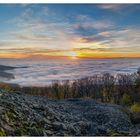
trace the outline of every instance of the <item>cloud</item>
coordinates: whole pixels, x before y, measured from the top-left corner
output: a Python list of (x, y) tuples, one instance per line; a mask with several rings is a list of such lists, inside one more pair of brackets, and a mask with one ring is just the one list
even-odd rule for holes
[(112, 10), (116, 11), (117, 10), (121, 10), (119, 9), (123, 8), (124, 5), (122, 4), (99, 4), (98, 7), (103, 9)]
[(81, 36), (76, 38), (75, 41), (79, 43), (94, 43), (98, 42), (103, 41), (103, 37), (99, 36), (95, 34), (96, 35), (90, 36)]
[(116, 53), (124, 54), (124, 55), (128, 53), (129, 54), (130, 53), (134, 53), (132, 54), (138, 53), (134, 50), (129, 50), (128, 48), (116, 47), (118, 48), (113, 47), (115, 48), (94, 48), (94, 46), (91, 46), (91, 48), (87, 47), (89, 48), (75, 48), (74, 50), (81, 53), (81, 54), (85, 54), (90, 53), (90, 54), (94, 53), (92, 54), (97, 53), (104, 53), (102, 54), (107, 53), (111, 53), (109, 54), (113, 53), (118, 54)]
[(126, 50), (127, 49), (129, 51), (140, 51), (140, 45), (139, 47), (140, 37), (139, 39), (140, 33), (140, 29), (135, 27), (126, 27), (126, 28), (118, 30), (114, 30), (110, 31), (110, 37), (108, 39), (110, 40), (106, 43), (104, 43), (104, 45), (113, 47), (118, 48), (118, 46), (120, 51), (122, 51), (120, 48), (124, 49), (123, 48)]
[[(70, 51), (74, 50), (75, 51), (92, 53), (97, 52), (112, 52), (121, 53), (140, 52), (139, 42), (140, 42), (139, 35), (140, 37), (140, 29), (135, 26), (131, 27), (131, 26), (119, 27), (112, 21), (108, 19), (104, 19), (100, 18), (100, 20), (95, 19), (87, 15), (81, 15), (77, 16), (74, 22), (62, 20), (58, 17), (52, 20), (53, 15), (47, 7), (47, 6), (43, 8), (36, 13), (30, 6), (25, 7), (25, 8), (21, 15), (9, 21), (11, 29), (5, 33), (6, 39), (0, 38), (0, 52), (14, 52), (27, 54), (34, 55), (58, 55), (62, 54), (62, 55), (66, 54)], [(115, 5), (109, 5), (103, 8), (105, 9), (114, 8), (115, 10)], [(117, 9), (119, 8), (119, 4), (116, 8)]]
[[(36, 47), (36, 42), (40, 43), (41, 48), (47, 48), (45, 47), (52, 48), (56, 48), (57, 50), (58, 46), (62, 49), (69, 48), (71, 48), (72, 44), (72, 42), (74, 39), (75, 34), (74, 33), (73, 28), (71, 24), (67, 22), (57, 22), (53, 21), (38, 17), (31, 8), (28, 8), (23, 11), (20, 17), (17, 17), (11, 21), (14, 26), (15, 24), (16, 31), (12, 31), (9, 33), (12, 37), (12, 39), (18, 40), (25, 43), (26, 42), (30, 42), (35, 44), (34, 47)], [(46, 7), (41, 9), (43, 10), (39, 12), (41, 13), (39, 14), (46, 12)], [(48, 15), (51, 16), (51, 14)]]
[(45, 7), (40, 10), (36, 16), (36, 14), (34, 10), (30, 7), (25, 8), (25, 9), (19, 17), (17, 17), (11, 21), (12, 25), (14, 25), (17, 30), (12, 31), (8, 34), (12, 36), (11, 40), (15, 40), (23, 43), (23, 45), (30, 42), (30, 45), (34, 45), (34, 49), (40, 43), (39, 47), (42, 49), (46, 48), (57, 49), (58, 47), (61, 49), (70, 49), (75, 47), (75, 40), (77, 43), (77, 39), (82, 42), (86, 42), (89, 43), (93, 41), (98, 41), (101, 39), (98, 37), (90, 36), (86, 36), (81, 38), (81, 35), (76, 33), (81, 28), (85, 30), (84, 32), (88, 32), (88, 30), (98, 30), (107, 29), (113, 26), (113, 25), (112, 21), (104, 20), (106, 19), (99, 20), (95, 20), (86, 15), (79, 15), (76, 20), (76, 22), (72, 23), (63, 21), (59, 22), (52, 20), (47, 20), (47, 18), (41, 18), (42, 14), (46, 12), (46, 16), (50, 16), (48, 18), (52, 16), (46, 5)]
[[(82, 51), (83, 53), (88, 52), (92, 53), (96, 52), (100, 52), (104, 53), (106, 52), (115, 53), (119, 53), (124, 54), (124, 55), (128, 53), (129, 54), (136, 54), (134, 53), (140, 54), (140, 46), (139, 44), (140, 40), (139, 35), (140, 37), (140, 31), (139, 27), (133, 27), (129, 26), (124, 28), (117, 30), (119, 29), (114, 29), (97, 33), (98, 34), (94, 34), (94, 36), (81, 36), (75, 40), (79, 43), (83, 44), (81, 48), (77, 48), (77, 51)], [(88, 47), (83, 47), (86, 46)]]
[(38, 41), (37, 42), (43, 41), (47, 42), (49, 39), (50, 38), (45, 35), (41, 34), (28, 34), (24, 33), (26, 34), (20, 34), (22, 33), (18, 34), (19, 33), (15, 34), (16, 38), (20, 40), (31, 41), (36, 41), (34, 42)]
[(104, 32), (99, 32), (98, 35), (101, 36), (106, 37), (110, 37), (111, 35), (112, 34), (108, 31), (102, 31)]
[(39, 49), (41, 48), (37, 48), (31, 47), (33, 48), (19, 47), (21, 48), (15, 47), (10, 47), (6, 48), (2, 47), (4, 48), (0, 48), (0, 52), (12, 53), (16, 53), (19, 54), (17, 53), (23, 54), (28, 56), (32, 55), (30, 56), (36, 55), (34, 56), (39, 55), (41, 55), (46, 56), (54, 54), (67, 53), (70, 51), (72, 51), (72, 49), (62, 49), (64, 50), (58, 49), (46, 49), (48, 48), (44, 49), (46, 48)]
[(111, 11), (116, 12), (122, 15), (126, 15), (130, 13), (138, 11), (139, 13), (140, 8), (139, 4), (98, 4), (97, 7), (99, 7), (101, 9), (107, 10), (113, 12)]
[(105, 19), (97, 20), (96, 18), (96, 20), (92, 18), (88, 17), (90, 16), (85, 15), (81, 15), (77, 17), (77, 23), (75, 25), (76, 30), (77, 29), (81, 29), (85, 30), (90, 29), (94, 29), (99, 30), (106, 29), (110, 28), (114, 26), (114, 23), (112, 21)]

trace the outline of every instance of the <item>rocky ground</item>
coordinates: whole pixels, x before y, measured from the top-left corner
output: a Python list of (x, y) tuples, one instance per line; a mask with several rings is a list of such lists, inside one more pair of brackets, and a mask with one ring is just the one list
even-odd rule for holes
[(138, 136), (140, 133), (139, 125), (135, 126), (130, 122), (129, 113), (121, 107), (116, 105), (101, 103), (95, 101), (91, 99), (78, 99), (56, 100), (51, 100), (46, 97), (25, 95), (20, 93), (8, 93), (3, 90), (0, 90), (0, 136)]

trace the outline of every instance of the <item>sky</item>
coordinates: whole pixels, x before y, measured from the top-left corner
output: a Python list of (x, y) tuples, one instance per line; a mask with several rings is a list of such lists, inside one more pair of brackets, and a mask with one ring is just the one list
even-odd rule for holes
[(126, 57), (140, 57), (140, 4), (0, 4), (0, 58), (41, 58), (60, 57), (81, 58), (103, 58)]

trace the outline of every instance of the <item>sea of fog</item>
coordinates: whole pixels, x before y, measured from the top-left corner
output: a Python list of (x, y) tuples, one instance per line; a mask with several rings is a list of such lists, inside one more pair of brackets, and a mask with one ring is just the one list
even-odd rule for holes
[(65, 60), (52, 60), (54, 59), (48, 60), (28, 60), (4, 59), (0, 59), (0, 65), (14, 66), (18, 67), (25, 66), (24, 68), (17, 68), (6, 72), (8, 72), (14, 74), (15, 78), (7, 81), (4, 82), (6, 82), (18, 84), (22, 86), (44, 86), (51, 83), (52, 81), (59, 80), (70, 80), (82, 78), (89, 76), (93, 76), (95, 74), (99, 74), (106, 73), (108, 72), (112, 74), (121, 73), (131, 73), (136, 72), (138, 67), (140, 67), (140, 59), (128, 59), (124, 58), (126, 59), (85, 59)]

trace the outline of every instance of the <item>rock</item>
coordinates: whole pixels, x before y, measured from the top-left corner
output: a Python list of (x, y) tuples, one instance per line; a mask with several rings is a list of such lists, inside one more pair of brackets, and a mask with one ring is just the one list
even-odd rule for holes
[(48, 136), (52, 136), (53, 134), (54, 133), (50, 130), (46, 130), (46, 132), (45, 132)]
[[(0, 96), (0, 126), (4, 131), (6, 135), (11, 136), (9, 135), (16, 136), (56, 136), (99, 136), (132, 135), (128, 133), (132, 131), (134, 126), (131, 122), (129, 116), (123, 110), (121, 106), (114, 105), (110, 104), (100, 103), (92, 99), (80, 99), (58, 100), (50, 100), (44, 97), (38, 96), (34, 96), (22, 94), (18, 94), (13, 92), (14, 93), (7, 93)], [(138, 130), (137, 133), (139, 135)]]
[(28, 128), (29, 134), (32, 136), (44, 136), (44, 133), (42, 129), (41, 128), (31, 127), (32, 128)]
[(132, 123), (136, 124), (140, 123), (140, 112), (135, 112), (137, 113), (131, 113), (131, 119)]

